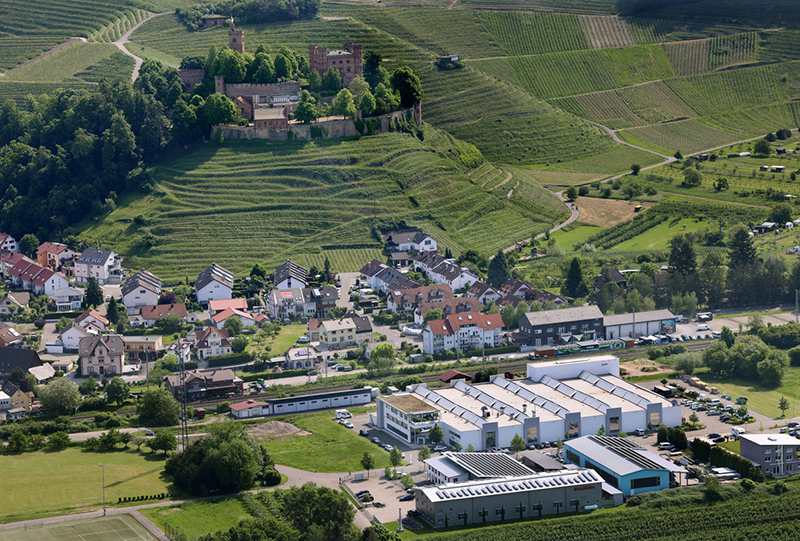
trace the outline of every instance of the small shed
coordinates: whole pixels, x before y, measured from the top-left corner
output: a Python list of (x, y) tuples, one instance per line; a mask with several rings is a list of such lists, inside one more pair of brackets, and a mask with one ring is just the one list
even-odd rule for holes
[(439, 379), (442, 383), (451, 384), (452, 381), (461, 380), (469, 383), (473, 380), (471, 376), (462, 372), (457, 371), (453, 369), (451, 369), (446, 372), (440, 375)]
[(771, 166), (771, 171), (774, 172), (783, 173), (786, 171), (786, 167), (785, 166), (777, 165), (778, 166), (775, 165)]

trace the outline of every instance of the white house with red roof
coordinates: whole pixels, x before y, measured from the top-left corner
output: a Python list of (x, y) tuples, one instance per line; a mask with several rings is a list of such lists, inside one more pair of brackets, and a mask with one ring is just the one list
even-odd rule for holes
[(74, 323), (88, 329), (91, 326), (102, 332), (110, 325), (109, 321), (95, 309), (90, 309), (75, 318)]
[(3, 251), (0, 256), (0, 269), (5, 275), (9, 271), (21, 261), (31, 261), (21, 253), (8, 251)]
[(75, 258), (78, 254), (66, 245), (60, 243), (44, 242), (37, 248), (36, 252), (37, 262), (40, 266), (48, 268), (54, 271), (58, 271), (61, 269), (63, 262)]
[(245, 326), (256, 326), (261, 321), (268, 318), (262, 314), (253, 315), (241, 310), (230, 308), (226, 308), (225, 310), (218, 312), (210, 318), (211, 320), (218, 329), (222, 328), (226, 319), (230, 317), (238, 317)]
[(18, 248), (18, 244), (14, 238), (8, 234), (4, 233), (0, 233), (0, 250), (12, 252), (17, 252)]
[(213, 299), (208, 302), (209, 308), (209, 314), (212, 316), (219, 312), (223, 311), (229, 308), (247, 312), (248, 307), (246, 298), (233, 298), (231, 299)]
[(477, 312), (448, 315), (445, 319), (429, 321), (423, 331), (423, 353), (429, 355), (455, 349), (462, 351), (473, 349), (479, 349), (484, 346), (491, 348), (502, 345), (502, 333), (503, 323), (500, 314), (481, 314)]
[(404, 313), (412, 313), (420, 304), (425, 303), (450, 299), (454, 297), (451, 287), (445, 284), (441, 285), (435, 284), (428, 286), (421, 286), (409, 289), (393, 290), (387, 295), (387, 310), (391, 313), (401, 312)]
[(231, 416), (237, 419), (241, 419), (261, 416), (269, 413), (269, 404), (250, 400), (230, 405)]
[(226, 329), (219, 329), (212, 327), (206, 327), (195, 332), (195, 345), (199, 360), (205, 360), (214, 357), (232, 353), (229, 331)]
[(65, 277), (55, 272), (50, 269), (44, 268), (37, 264), (23, 259), (7, 271), (12, 283), (28, 291), (32, 291), (37, 294), (54, 295), (56, 291), (69, 287), (69, 282)]

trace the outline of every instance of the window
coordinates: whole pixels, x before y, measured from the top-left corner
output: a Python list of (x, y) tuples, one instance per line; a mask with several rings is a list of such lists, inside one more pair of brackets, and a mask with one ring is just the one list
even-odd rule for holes
[(558, 329), (558, 333), (561, 334), (563, 334), (565, 331), (565, 327), (559, 327)]
[(504, 516), (505, 512), (504, 508), (501, 507), (496, 509), (496, 516)]
[(518, 505), (515, 510), (517, 514), (521, 514), (526, 512), (526, 506), (522, 505)]
[(573, 331), (577, 329), (577, 326), (576, 325), (572, 325), (569, 329)]
[(536, 334), (541, 334), (542, 332), (542, 330), (541, 329), (537, 329), (533, 332)]
[(771, 448), (767, 448), (765, 451), (765, 454), (771, 454), (772, 450)]
[(631, 482), (631, 488), (633, 489), (651, 487), (655, 487), (660, 486), (660, 477), (647, 477), (649, 478), (633, 479)]
[(619, 432), (620, 428), (620, 420), (619, 416), (609, 417), (609, 431), (611, 434), (615, 434)]
[(580, 465), (580, 457), (570, 449), (566, 449), (566, 456), (569, 461), (577, 465)]
[(765, 462), (769, 462), (771, 461), (771, 457), (767, 456), (766, 458), (765, 456)]
[(467, 513), (465, 512), (460, 512), (462, 513), (458, 513), (458, 520), (462, 521), (466, 520), (467, 516)]
[(650, 424), (651, 422), (653, 426), (658, 426), (661, 422), (660, 416), (660, 412), (651, 412), (649, 416), (650, 418)]
[(571, 508), (572, 507), (577, 508), (578, 507), (580, 503), (578, 499), (573, 499), (574, 500), (570, 500), (569, 504)]
[(574, 421), (573, 421), (569, 423), (569, 428), (568, 433), (569, 437), (574, 437), (578, 436), (579, 426), (578, 428), (579, 423)]
[(527, 428), (527, 438), (528, 442), (537, 442), (538, 436), (538, 427), (534, 426)]

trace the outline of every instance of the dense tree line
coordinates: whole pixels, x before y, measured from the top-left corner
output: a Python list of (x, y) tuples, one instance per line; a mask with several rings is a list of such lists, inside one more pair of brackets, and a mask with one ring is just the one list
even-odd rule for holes
[(269, 23), (279, 21), (290, 21), (302, 19), (313, 19), (317, 14), (321, 4), (321, 0), (222, 0), (213, 4), (198, 5), (197, 8), (177, 9), (176, 14), (189, 30), (197, 31), (204, 28), (203, 13), (211, 13), (228, 17), (233, 16), (236, 23), (251, 24)]

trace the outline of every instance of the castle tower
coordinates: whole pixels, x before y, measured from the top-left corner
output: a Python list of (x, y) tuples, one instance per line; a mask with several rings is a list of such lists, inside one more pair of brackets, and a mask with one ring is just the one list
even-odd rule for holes
[(229, 39), (229, 48), (242, 54), (244, 54), (244, 41), (243, 30), (239, 30), (235, 29), (233, 16), (231, 17), (229, 29), (228, 33)]

